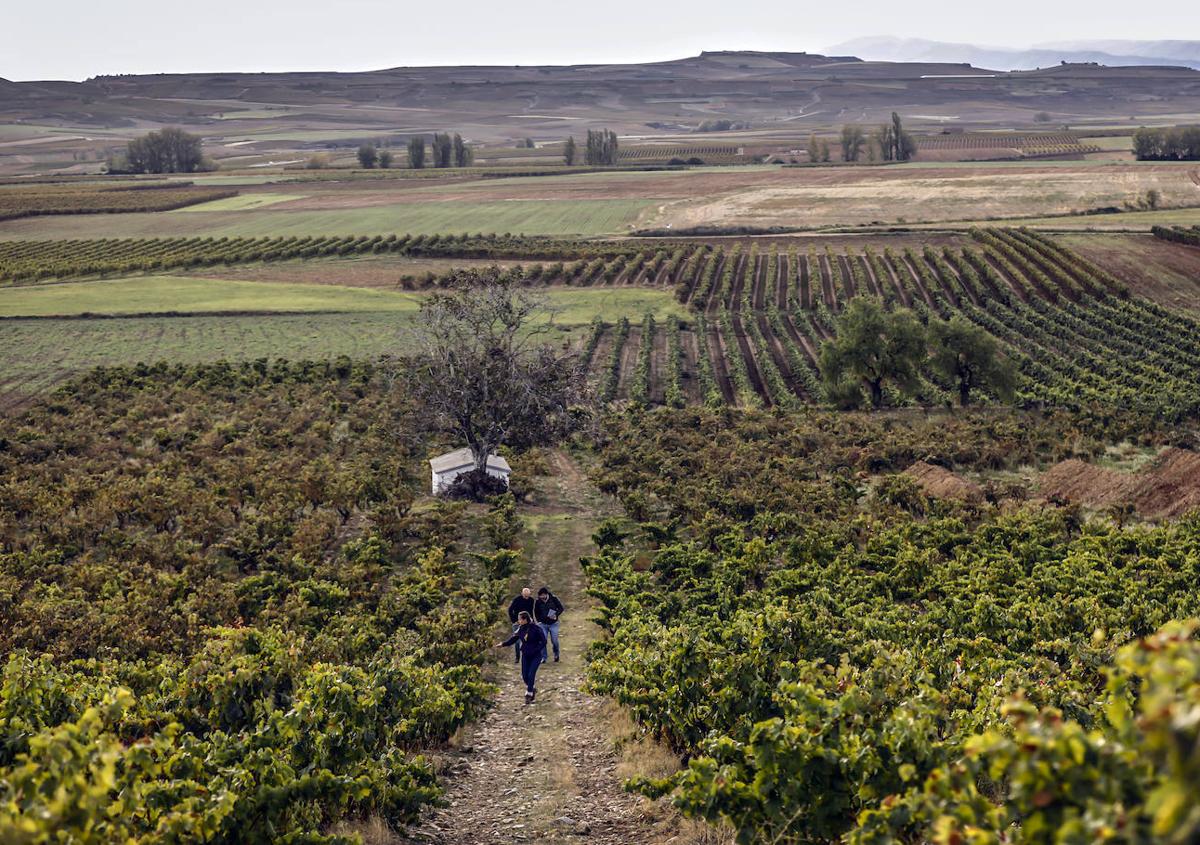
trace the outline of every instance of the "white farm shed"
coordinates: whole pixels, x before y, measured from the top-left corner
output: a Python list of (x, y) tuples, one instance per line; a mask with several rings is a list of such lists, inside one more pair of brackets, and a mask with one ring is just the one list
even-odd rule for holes
[[(430, 459), (431, 473), (431, 490), (434, 495), (439, 495), (451, 486), (459, 475), (471, 471), (474, 467), (474, 459), (470, 448), (464, 448)], [(503, 457), (492, 455), (487, 459), (487, 471), (490, 476), (501, 479), (508, 485), (511, 472), (510, 466)]]

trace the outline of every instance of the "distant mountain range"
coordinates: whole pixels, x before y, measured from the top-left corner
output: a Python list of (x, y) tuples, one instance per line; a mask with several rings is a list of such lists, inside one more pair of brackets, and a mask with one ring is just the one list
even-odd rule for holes
[(964, 62), (978, 67), (999, 70), (1029, 70), (1057, 65), (1063, 62), (1082, 63), (1093, 62), (1110, 66), (1174, 65), (1200, 69), (1200, 41), (1169, 40), (1157, 41), (1116, 40), (1072, 41), (1036, 44), (1028, 48), (997, 47), (909, 38), (882, 36), (854, 39), (828, 48), (827, 53), (855, 55), (869, 61), (919, 62)]

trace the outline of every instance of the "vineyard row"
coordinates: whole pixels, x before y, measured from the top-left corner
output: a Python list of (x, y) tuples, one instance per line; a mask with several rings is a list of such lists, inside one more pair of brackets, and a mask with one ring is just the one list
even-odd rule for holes
[[(1139, 299), (1130, 298), (1121, 282), (1076, 254), (1025, 231), (979, 232), (976, 247), (872, 252), (859, 254), (759, 252), (755, 247), (705, 251), (693, 255), (676, 292), (694, 311), (691, 319), (636, 325), (595, 323), (583, 350), (601, 398), (656, 404), (725, 404), (786, 408), (825, 401), (818, 365), (821, 344), (836, 337), (838, 311), (855, 295), (875, 296), (891, 307), (912, 308), (923, 322), (960, 314), (995, 336), (1019, 373), (1019, 400), (1024, 404), (1119, 407), (1173, 420), (1200, 415), (1200, 388), (1193, 375), (1200, 363), (1200, 323)], [(952, 400), (953, 387), (927, 368), (916, 402), (944, 405)]]
[(1161, 240), (1193, 246), (1200, 246), (1200, 226), (1191, 228), (1155, 226), (1151, 228), (1153, 236)]
[(44, 215), (151, 212), (171, 210), (210, 201), (237, 196), (238, 190), (209, 187), (199, 187), (189, 184), (150, 183), (130, 186), (87, 185), (20, 187), (6, 187), (0, 191), (0, 221)]

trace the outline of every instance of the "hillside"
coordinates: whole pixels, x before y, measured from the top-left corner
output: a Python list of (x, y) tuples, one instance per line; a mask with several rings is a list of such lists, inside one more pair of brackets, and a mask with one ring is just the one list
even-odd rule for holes
[(851, 52), (869, 59), (899, 62), (967, 62), (982, 66), (1006, 70), (1029, 70), (1067, 63), (1097, 63), (1110, 66), (1179, 66), (1200, 69), (1200, 41), (1136, 41), (1122, 40), (1078, 41), (1038, 44), (1028, 48), (1001, 47), (937, 41), (919, 38), (901, 38), (882, 36), (858, 38), (839, 44), (829, 49), (838, 52)]
[(680, 60), (643, 64), (509, 67), (401, 67), (361, 73), (177, 74), (99, 77), (82, 82), (25, 82), (0, 85), (0, 121), (110, 130), (168, 123), (188, 125), (209, 135), (302, 123), (311, 128), (350, 128), (407, 133), (457, 126), (483, 141), (530, 133), (558, 134), (587, 125), (610, 125), (625, 133), (645, 132), (648, 123), (677, 124), (682, 131), (717, 117), (769, 127), (783, 121), (815, 126), (848, 119), (874, 121), (901, 104), (918, 121), (924, 116), (1010, 125), (1027, 122), (1040, 110), (1125, 120), (1130, 116), (1200, 111), (1200, 72), (1184, 68), (1071, 66), (1043, 72), (1000, 73), (944, 61), (896, 63), (863, 61), (852, 56), (718, 51)]

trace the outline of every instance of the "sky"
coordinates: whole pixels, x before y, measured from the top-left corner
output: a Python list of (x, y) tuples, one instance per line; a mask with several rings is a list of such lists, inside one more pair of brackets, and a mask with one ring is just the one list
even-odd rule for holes
[(564, 64), (655, 61), (694, 55), (702, 50), (745, 49), (818, 52), (831, 45), (857, 37), (884, 35), (1021, 47), (1037, 42), (1099, 38), (1149, 39), (1198, 36), (1180, 32), (1180, 6), (1172, 3), (1132, 7), (1127, 0), (1008, 0), (1004, 3), (948, 3), (944, 0), (856, 0), (848, 14), (835, 5), (811, 3), (732, 3), (728, 0), (612, 0), (599, 4), (545, 0), (459, 0), (455, 3), (361, 0), (211, 0), (191, 4), (172, 0), (62, 0), (33, 3), (4, 0), (0, 10), (0, 77), (12, 80), (58, 79), (81, 80), (96, 75), (122, 73), (334, 70), (351, 71), (403, 66), (478, 64)]

